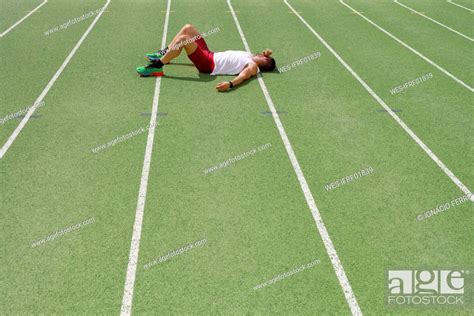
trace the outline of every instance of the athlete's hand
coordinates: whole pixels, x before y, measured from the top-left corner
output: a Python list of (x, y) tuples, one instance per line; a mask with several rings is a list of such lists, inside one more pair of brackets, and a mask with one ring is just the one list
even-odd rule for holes
[(267, 48), (268, 49), (266, 49), (263, 51), (262, 52), (263, 55), (267, 57), (271, 56), (272, 52), (272, 50)]
[(219, 83), (215, 86), (218, 91), (223, 92), (224, 92), (230, 89), (230, 83), (228, 82), (222, 82), (220, 83)]

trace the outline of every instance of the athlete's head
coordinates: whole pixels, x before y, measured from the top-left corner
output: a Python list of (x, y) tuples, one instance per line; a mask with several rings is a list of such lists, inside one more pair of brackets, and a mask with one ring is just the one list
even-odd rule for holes
[(262, 53), (256, 54), (252, 58), (255, 63), (256, 63), (260, 70), (260, 71), (264, 71), (268, 72), (272, 71), (276, 68), (276, 64), (275, 59), (271, 57), (272, 51), (269, 49), (265, 49)]

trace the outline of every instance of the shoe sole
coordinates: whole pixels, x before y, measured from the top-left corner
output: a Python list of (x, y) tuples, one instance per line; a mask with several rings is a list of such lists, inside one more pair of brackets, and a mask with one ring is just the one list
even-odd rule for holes
[(142, 77), (160, 77), (164, 75), (164, 73), (162, 72), (153, 72), (155, 73), (151, 73), (150, 75), (139, 75)]

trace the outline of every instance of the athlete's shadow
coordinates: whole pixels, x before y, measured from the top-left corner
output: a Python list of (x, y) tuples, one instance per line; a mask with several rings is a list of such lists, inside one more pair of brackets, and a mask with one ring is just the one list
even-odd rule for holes
[(216, 79), (215, 76), (211, 76), (207, 74), (199, 74), (198, 77), (199, 78), (189, 77), (176, 76), (166, 75), (167, 74), (163, 75), (163, 78), (169, 79), (186, 81), (201, 82), (208, 82), (212, 81)]
[(169, 79), (170, 79), (186, 81), (201, 82), (208, 82), (213, 81), (217, 78), (214, 76), (210, 76), (212, 75), (202, 73), (198, 73), (198, 77), (188, 77), (169, 75), (165, 74), (162, 76), (168, 80)]
[[(222, 80), (222, 76), (211, 76), (210, 74), (202, 73), (198, 73), (198, 78), (192, 77), (175, 76), (171, 75), (164, 74), (163, 78), (169, 79), (186, 81), (199, 82), (210, 82), (215, 80), (220, 77), (220, 81), (224, 82), (226, 80)], [(232, 89), (231, 89), (226, 92), (234, 92), (247, 85), (252, 81), (257, 80), (255, 77), (250, 80), (247, 80)], [(170, 65), (188, 66), (193, 67), (194, 67), (194, 65), (189, 63), (171, 63)], [(273, 72), (268, 72), (264, 74), (266, 75), (270, 75), (279, 74), (278, 70)]]
[[(198, 77), (189, 77), (179, 76), (164, 74), (165, 79), (170, 79), (186, 81), (199, 82), (209, 82), (215, 80), (215, 77), (208, 74), (200, 73), (198, 73)], [(191, 63), (170, 62), (169, 66), (177, 66), (181, 67), (182, 66), (193, 67), (195, 66)]]
[(174, 62), (170, 62), (169, 65), (176, 65), (185, 66), (189, 66), (193, 67), (195, 66), (191, 63), (186, 63)]

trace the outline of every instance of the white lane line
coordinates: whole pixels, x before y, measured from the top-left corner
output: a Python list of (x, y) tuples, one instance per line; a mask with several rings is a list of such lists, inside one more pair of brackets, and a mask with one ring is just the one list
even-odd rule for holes
[(460, 32), (455, 30), (450, 27), (431, 18), (425, 15), (420, 12), (413, 9), (404, 4), (401, 3), (396, 0), (394, 0), (394, 4), (395, 3), (417, 14), (439, 25), (461, 36), (471, 41), (474, 41), (474, 39)]
[[(142, 227), (146, 198), (148, 181), (150, 169), (152, 154), (159, 102), (161, 81), (161, 77), (157, 77), (155, 87), (150, 123), (145, 154), (139, 191), (132, 237), (126, 276), (120, 316), (127, 316), (131, 315), (135, 282), (139, 251)], [(169, 16), (170, 12), (171, 0), (168, 0), (164, 25), (161, 47), (165, 47), (168, 29)]]
[[(345, 296), (347, 302), (353, 315), (362, 315), (362, 313), (340, 260), (319, 211), (296, 156), (291, 144), (271, 98), (266, 86), (260, 73), (256, 76), (270, 110), (294, 170), (296, 174), (307, 203), (325, 247)], [(245, 37), (230, 0), (226, 0), (230, 9), (243, 43), (247, 52), (251, 52), (250, 48)]]
[[(368, 85), (340, 56), (299, 14), (295, 13), (303, 23), (318, 39), (337, 59), (350, 73), (369, 93), (392, 117), (427, 154), (439, 167), (458, 187), (462, 191), (473, 201), (474, 197), (471, 192), (452, 172), (431, 150), (392, 110)], [(293, 7), (285, 0), (283, 1), (294, 11)]]
[(474, 88), (470, 86), (437, 64), (410, 46), (375, 23), (347, 4), (344, 1), (340, 0), (340, 3), (347, 7), (355, 13), (374, 26), (399, 43), (436, 68), (472, 92), (474, 92)]
[(25, 126), (32, 115), (45, 98), (47, 94), (77, 51), (81, 45), (93, 28), (109, 4), (111, 0), (107, 0), (107, 2), (104, 6), (102, 11), (98, 14), (72, 50), (54, 75), (36, 100), (26, 114), (14, 131), (0, 150), (0, 159), (2, 159), (5, 154)]
[(48, 2), (48, 0), (44, 0), (43, 2), (27, 14), (21, 19), (14, 24), (9, 28), (7, 30), (0, 34), (0, 38), (1, 38), (11, 31), (14, 28), (25, 20), (31, 15), (44, 5), (44, 4)]
[(450, 0), (446, 1), (451, 4), (455, 5), (471, 12), (474, 12), (474, 10), (471, 9), (456, 3)]

